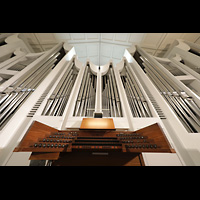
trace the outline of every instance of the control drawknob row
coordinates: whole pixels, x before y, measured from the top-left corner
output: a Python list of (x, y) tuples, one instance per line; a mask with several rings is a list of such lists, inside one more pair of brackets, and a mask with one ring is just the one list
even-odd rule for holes
[(156, 144), (149, 144), (151, 145), (145, 144), (147, 145), (125, 145), (126, 148), (155, 148), (156, 150), (157, 146)]
[(36, 143), (35, 142), (34, 147), (41, 147), (46, 148), (46, 147), (50, 148), (48, 147), (54, 148), (52, 147), (57, 148), (55, 147), (62, 148), (66, 147), (69, 145), (61, 144), (57, 145), (59, 144), (52, 144), (38, 143), (40, 144)]

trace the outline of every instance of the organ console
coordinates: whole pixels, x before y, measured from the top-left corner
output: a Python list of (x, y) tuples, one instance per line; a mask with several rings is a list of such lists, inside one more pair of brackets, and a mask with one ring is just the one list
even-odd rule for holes
[[(114, 66), (111, 60), (107, 65), (97, 66), (88, 60), (85, 65), (79, 61), (74, 48), (63, 42), (56, 45), (50, 50), (34, 54), (28, 44), (15, 35), (15, 39), (9, 40), (14, 35), (8, 35), (0, 38), (0, 46), (6, 53), (0, 53), (0, 144), (0, 165), (28, 165), (34, 161), (47, 160), (47, 165), (58, 166), (89, 166), (98, 165), (111, 166), (178, 165), (200, 165), (200, 158), (199, 154), (200, 148), (200, 104), (199, 55), (200, 47), (191, 43), (183, 41), (174, 42), (169, 49), (164, 58), (155, 57), (149, 54), (138, 45), (125, 50), (123, 59)], [(17, 156), (23, 154), (23, 158), (20, 162)]]
[[(27, 133), (25, 135), (18, 147), (15, 148), (14, 152), (32, 152), (30, 159), (34, 159), (53, 160), (58, 160), (61, 152), (67, 154), (76, 152), (80, 152), (80, 157), (82, 152), (116, 152), (133, 153), (133, 156), (138, 155), (142, 152), (174, 152), (167, 140), (158, 124), (154, 124), (144, 128), (137, 131), (117, 131), (113, 130), (113, 123), (109, 123), (112, 119), (97, 119), (97, 122), (92, 118), (84, 118), (80, 130), (72, 131), (71, 130), (67, 131), (58, 130), (47, 126), (41, 123), (34, 121)], [(101, 120), (102, 120), (105, 125), (104, 127), (101, 127)], [(92, 122), (85, 122), (86, 119)], [(99, 125), (100, 123), (100, 127), (105, 129), (99, 129)], [(92, 128), (89, 123), (93, 124)], [(104, 122), (108, 120), (107, 124)], [(104, 162), (101, 164), (106, 165)], [(91, 164), (89, 161), (89, 165)]]

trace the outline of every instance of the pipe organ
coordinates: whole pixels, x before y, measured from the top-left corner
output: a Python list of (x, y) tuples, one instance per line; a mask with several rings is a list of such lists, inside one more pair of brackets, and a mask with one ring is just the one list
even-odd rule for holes
[[(69, 46), (65, 43), (60, 43), (48, 51), (33, 54), (30, 50), (20, 50), (14, 44), (12, 50), (16, 55), (5, 57), (5, 54), (0, 54), (0, 85), (0, 165), (31, 165), (38, 160), (44, 160), (45, 165), (101, 165), (127, 165), (131, 166), (140, 165), (200, 165), (200, 158), (199, 154), (200, 148), (200, 96), (199, 59), (200, 46), (180, 40), (173, 43), (163, 58), (152, 56), (137, 45), (125, 50), (123, 60), (114, 66), (112, 61), (103, 66), (97, 66), (88, 60), (86, 64), (81, 63), (78, 59), (74, 48)], [(6, 42), (2, 39), (0, 48), (6, 49)], [(20, 163), (17, 159), (21, 152), (25, 153)]]

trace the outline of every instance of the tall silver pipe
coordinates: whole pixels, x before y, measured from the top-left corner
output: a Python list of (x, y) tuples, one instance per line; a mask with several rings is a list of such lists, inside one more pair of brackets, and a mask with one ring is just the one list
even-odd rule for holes
[(127, 79), (129, 84), (129, 88), (130, 86), (132, 93), (133, 91), (134, 99), (135, 103), (139, 113), (140, 118), (141, 117), (145, 117), (145, 113), (141, 102), (140, 97), (136, 88), (135, 89), (135, 85), (132, 83), (131, 78), (128, 72), (127, 75)]
[(55, 116), (57, 112), (58, 107), (60, 106), (60, 102), (61, 102), (63, 97), (62, 97), (66, 86), (67, 89), (69, 82), (69, 80), (71, 76), (73, 70), (70, 70), (70, 71), (65, 78), (65, 79), (62, 84), (58, 91), (58, 93), (56, 95), (54, 103), (52, 106), (52, 108), (50, 114), (51, 116)]
[(62, 108), (63, 106), (62, 111), (59, 115), (61, 116), (63, 114), (64, 110), (65, 107), (68, 101), (72, 90), (76, 80), (77, 76), (77, 74), (74, 74), (73, 79), (70, 84), (69, 89), (68, 88), (67, 92)]
[(83, 111), (83, 115), (82, 113), (83, 116), (87, 116), (88, 110), (87, 112), (88, 106), (88, 104), (90, 91), (92, 87), (91, 77), (90, 79), (89, 77), (88, 89), (87, 90), (85, 103)]
[(86, 68), (87, 69), (85, 69), (82, 81), (81, 87), (79, 91), (78, 97), (76, 103), (74, 111), (74, 116), (77, 116), (79, 111), (79, 108), (81, 103), (82, 95), (84, 87), (85, 79), (87, 75), (88, 67), (87, 65)]
[(73, 87), (75, 80), (74, 80), (76, 75), (74, 74), (72, 75), (71, 75), (68, 87), (65, 88), (67, 88), (64, 92), (61, 102), (57, 111), (57, 116), (62, 116), (63, 113), (65, 108), (70, 95), (70, 93)]
[(17, 96), (19, 91), (23, 92), (28, 91), (28, 92), (35, 89), (37, 86), (43, 79), (48, 73), (51, 69), (52, 66), (54, 66), (53, 62), (50, 62), (51, 65), (46, 68), (44, 72), (44, 69), (43, 71), (40, 71), (44, 73), (37, 74), (36, 78), (34, 75), (34, 79), (32, 78), (31, 77), (31, 81), (27, 82), (28, 83), (20, 86), (22, 87), (17, 88), (16, 91), (10, 92), (10, 95), (7, 95), (7, 99), (4, 99), (4, 103), (2, 104), (0, 110), (1, 108), (1, 113), (3, 108), (4, 109), (7, 105), (11, 103), (16, 96)]
[(112, 99), (113, 113), (114, 116), (112, 117), (117, 117), (117, 113), (118, 115), (117, 111), (116, 106), (115, 102), (116, 104), (115, 99), (115, 95), (113, 87), (113, 84), (111, 79), (111, 75), (109, 73), (108, 77), (109, 75), (110, 84), (111, 98)]
[(75, 66), (73, 60), (72, 62), (64, 74), (61, 78), (59, 82), (56, 87), (52, 93), (50, 97), (47, 101), (46, 105), (42, 113), (42, 115), (44, 115), (49, 116), (47, 115), (54, 116), (62, 116), (63, 113), (66, 106), (72, 89), (77, 76)]
[[(37, 71), (42, 69), (48, 66), (49, 66), (53, 59), (54, 60), (60, 53), (58, 52), (53, 55), (55, 56), (50, 56), (50, 58), (41, 65), (42, 64), (38, 64), (31, 69), (23, 75), (10, 86), (11, 88), (12, 86), (14, 92), (18, 87), (20, 88), (22, 87), (23, 89), (23, 84), (30, 80), (31, 78), (32, 80), (32, 76), (35, 76), (35, 74)], [(7, 92), (7, 90), (4, 91)]]
[[(17, 80), (13, 83), (0, 94), (1, 97), (0, 102), (0, 128), (2, 128), (7, 122), (15, 113), (18, 109), (25, 101), (37, 87), (44, 79), (55, 66), (55, 63), (58, 62), (58, 56), (61, 54), (61, 48), (56, 50), (58, 51), (52, 53), (48, 58), (39, 62), (33, 67), (25, 73)], [(59, 57), (60, 60), (62, 56), (61, 57)]]
[(142, 112), (144, 117), (151, 117), (152, 115), (147, 103), (147, 101), (146, 101), (142, 92), (138, 84), (133, 76), (133, 75), (130, 70), (129, 67), (125, 66), (127, 70), (128, 74), (127, 72), (128, 77), (129, 75), (131, 79), (130, 79), (132, 82), (135, 88), (135, 90), (137, 94), (140, 106), (140, 108)]
[(146, 99), (145, 99), (143, 94), (135, 78), (130, 69), (130, 67), (125, 61), (124, 66), (124, 75), (121, 76), (121, 78), (128, 100), (131, 110), (133, 117), (152, 117), (152, 115), (147, 103)]
[(124, 83), (125, 91), (129, 102), (129, 106), (130, 105), (133, 116), (134, 117), (139, 117), (139, 115), (134, 101), (134, 97), (132, 96), (132, 92), (129, 85), (128, 86), (128, 81), (125, 79), (128, 79), (124, 77), (125, 81), (124, 79)]
[(111, 94), (110, 89), (110, 81), (108, 78), (107, 82), (108, 86), (108, 94), (109, 102), (110, 112), (110, 116), (113, 117), (114, 116), (114, 112), (113, 107)]
[(126, 78), (127, 87), (131, 98), (136, 112), (138, 114), (135, 114), (139, 116), (137, 117), (142, 117), (142, 113), (141, 113), (139, 105), (138, 106), (137, 96), (135, 96), (134, 88), (131, 87), (129, 78)]
[(90, 73), (89, 74), (88, 72), (87, 77), (85, 80), (85, 84), (83, 92), (82, 97), (81, 105), (79, 114), (80, 116), (84, 116), (83, 112), (84, 113), (85, 113), (84, 106), (85, 108), (86, 94), (86, 93), (88, 89)]
[[(159, 80), (155, 74), (151, 72), (147, 67), (146, 70), (148, 73), (148, 74), (152, 81), (161, 92), (161, 93), (163, 96), (171, 106), (174, 110), (175, 112), (183, 123), (183, 124), (188, 131), (193, 132), (193, 130), (189, 124), (188, 125), (188, 121), (191, 121), (189, 117), (188, 116), (184, 114), (184, 111), (180, 105), (177, 101), (177, 99), (174, 99), (172, 92), (168, 91), (169, 90), (165, 87), (167, 86), (163, 84), (161, 80)], [(166, 90), (163, 92), (161, 91)]]
[(118, 91), (116, 83), (116, 81), (113, 70), (111, 67), (110, 70), (111, 74), (113, 85), (115, 95), (116, 105), (118, 116), (121, 117), (122, 116), (121, 105)]
[(116, 81), (114, 71), (113, 66), (110, 66), (108, 71), (107, 74), (102, 77), (103, 86), (104, 86), (102, 93), (103, 101), (102, 100), (103, 106), (103, 110), (104, 114), (102, 114), (106, 117), (121, 117), (123, 116), (122, 111), (120, 99)]
[[(158, 85), (154, 80), (155, 85), (159, 88), (161, 84), (165, 90), (165, 92), (161, 94), (165, 95), (164, 96), (166, 100), (167, 99), (169, 103), (178, 115), (181, 120), (185, 125), (186, 129), (190, 132), (197, 132), (198, 128), (198, 127), (194, 122), (195, 120), (197, 124), (200, 124), (200, 122), (198, 118), (191, 112), (190, 108), (186, 106), (185, 102), (184, 102), (179, 94), (168, 85), (166, 81), (162, 80), (162, 77), (160, 76), (159, 75), (160, 79), (158, 80), (155, 74), (157, 73), (154, 70), (154, 74), (147, 69), (146, 69), (151, 75), (153, 78), (153, 79), (158, 81), (159, 83)], [(146, 63), (146, 66), (150, 67), (150, 65)], [(162, 91), (162, 88), (159, 89)], [(164, 84), (162, 83), (164, 82)]]
[(95, 106), (95, 100), (96, 80), (96, 76), (92, 74), (91, 70), (89, 65), (87, 65), (85, 69), (81, 84), (80, 88), (76, 102), (73, 116), (93, 116), (93, 114)]
[[(140, 54), (144, 63), (143, 62), (143, 66), (145, 66), (145, 70), (152, 81), (159, 90), (163, 96), (169, 104), (173, 109), (179, 118), (182, 123), (189, 132), (199, 132), (200, 130), (200, 110), (191, 97), (190, 97), (174, 82), (158, 67), (157, 68), (156, 64), (146, 57), (145, 53), (143, 53), (139, 48), (138, 51)], [(189, 98), (192, 101), (188, 102)]]
[(70, 66), (68, 68), (65, 73), (62, 77), (61, 79), (52, 93), (48, 100), (46, 105), (45, 106), (44, 111), (43, 109), (42, 115), (49, 115), (49, 114), (51, 111), (51, 107), (52, 107), (58, 93), (66, 78), (66, 73), (67, 75), (73, 66), (75, 64), (72, 62)]
[[(10, 95), (11, 98), (8, 98), (1, 106), (1, 113), (2, 113), (0, 117), (0, 122), (1, 120), (0, 127), (4, 124), (4, 122), (12, 116), (14, 112), (20, 105), (34, 90), (32, 89), (26, 89), (26, 88), (19, 92), (12, 92)], [(37, 78), (37, 80), (32, 86), (34, 89), (36, 85), (37, 85), (39, 80)], [(41, 76), (44, 77), (44, 76), (45, 75)]]

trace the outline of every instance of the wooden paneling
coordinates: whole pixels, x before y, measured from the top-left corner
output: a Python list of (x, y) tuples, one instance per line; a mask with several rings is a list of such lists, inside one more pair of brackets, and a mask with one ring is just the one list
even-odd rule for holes
[[(171, 147), (163, 131), (157, 123), (136, 131), (98, 130), (79, 130), (69, 131), (71, 130), (60, 131), (39, 122), (35, 121), (31, 126), (18, 146), (14, 151), (17, 152), (32, 152), (29, 160), (54, 160), (53, 165), (58, 166), (123, 166), (144, 166), (144, 161), (141, 153), (144, 152), (173, 153), (175, 152)], [(67, 143), (67, 148), (62, 148), (62, 144), (66, 144), (66, 139)], [(34, 147), (34, 143), (41, 144), (41, 146)], [(101, 120), (104, 118), (93, 118), (97, 120)], [(47, 144), (54, 145), (53, 147), (47, 145)], [(109, 118), (105, 121), (112, 120), (112, 119)], [(47, 139), (52, 141), (47, 142)]]
[(144, 166), (144, 162), (141, 155), (140, 154), (136, 154), (128, 153), (126, 154), (117, 152), (110, 152), (107, 154), (96, 154), (89, 152), (71, 152), (73, 153), (63, 154), (61, 152), (60, 158), (57, 160), (53, 162), (52, 166)]
[(33, 152), (30, 157), (29, 160), (58, 160), (60, 155), (60, 153), (58, 152), (52, 152), (54, 153), (50, 152), (51, 153), (47, 152), (39, 152), (39, 153), (37, 152)]
[(51, 132), (55, 132), (58, 130), (56, 129), (51, 127), (36, 121), (35, 120), (27, 131), (25, 135), (19, 145), (15, 148), (14, 152), (24, 151), (24, 148), (26, 152), (27, 151), (30, 149), (33, 150), (30, 147), (30, 143), (34, 143), (33, 144), (38, 141), (38, 138), (43, 138), (50, 134)]

